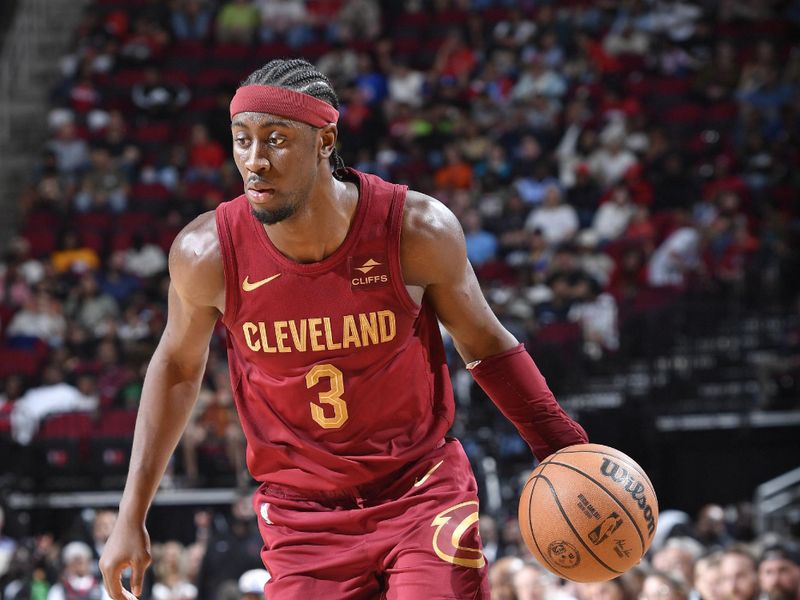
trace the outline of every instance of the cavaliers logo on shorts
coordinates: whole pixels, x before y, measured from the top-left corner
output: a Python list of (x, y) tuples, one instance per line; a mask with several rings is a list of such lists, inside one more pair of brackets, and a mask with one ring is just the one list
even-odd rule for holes
[(479, 520), (478, 501), (466, 501), (451, 507), (439, 513), (432, 521), (431, 527), (435, 527), (432, 542), (433, 548), (437, 556), (448, 563), (460, 566), (479, 569), (483, 567), (486, 561), (480, 548), (477, 524)]

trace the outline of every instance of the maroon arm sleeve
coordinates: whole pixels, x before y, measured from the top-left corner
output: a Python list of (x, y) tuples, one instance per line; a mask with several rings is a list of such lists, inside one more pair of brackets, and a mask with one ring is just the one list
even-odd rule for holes
[(523, 345), (519, 345), (513, 348), (479, 361), (469, 369), (475, 380), (505, 416), (513, 423), (536, 457), (541, 461), (554, 452), (566, 446), (588, 442), (588, 436), (582, 427), (568, 416), (556, 401), (544, 378)]

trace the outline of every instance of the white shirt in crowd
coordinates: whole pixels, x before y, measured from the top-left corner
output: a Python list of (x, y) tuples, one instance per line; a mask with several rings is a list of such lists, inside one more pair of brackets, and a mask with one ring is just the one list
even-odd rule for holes
[(648, 270), (648, 278), (650, 285), (656, 286), (681, 285), (685, 282), (685, 275), (696, 268), (700, 261), (699, 249), (700, 241), (700, 236), (696, 229), (689, 227), (682, 227), (671, 234), (655, 251), (650, 260)]
[(613, 199), (602, 204), (595, 214), (592, 224), (592, 228), (600, 240), (605, 241), (615, 240), (621, 236), (627, 227), (636, 210), (634, 205), (629, 200), (621, 204)]
[(525, 228), (532, 231), (540, 228), (546, 241), (551, 245), (556, 245), (572, 238), (578, 229), (579, 225), (577, 213), (571, 205), (565, 204), (560, 204), (556, 206), (541, 206), (531, 212), (526, 221)]

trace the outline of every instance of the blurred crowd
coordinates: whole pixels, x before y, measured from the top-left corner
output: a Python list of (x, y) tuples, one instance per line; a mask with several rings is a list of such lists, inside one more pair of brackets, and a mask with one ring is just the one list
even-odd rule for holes
[[(44, 460), (50, 467), (86, 458), (84, 445), (74, 452), (26, 453), (41, 440), (130, 438), (145, 369), (165, 324), (168, 248), (183, 224), (243, 191), (229, 154), (229, 102), (239, 80), (271, 58), (296, 55), (310, 58), (333, 82), (341, 99), (340, 152), (347, 164), (436, 196), (458, 216), (465, 229), (468, 255), (494, 309), (508, 329), (529, 346), (568, 347), (567, 364), (599, 364), (625, 355), (639, 313), (662, 310), (694, 290), (722, 314), (732, 303), (798, 312), (798, 204), (800, 47), (797, 43), (800, 13), (796, 2), (603, 0), (599, 2), (528, 0), (230, 0), (96, 0), (85, 10), (70, 53), (62, 58), (46, 125), (49, 135), (28, 187), (19, 200), (23, 217), (17, 237), (4, 241), (0, 277), (0, 446), (4, 459), (3, 478), (11, 487)], [(233, 407), (226, 368), (224, 333), (215, 334), (198, 407), (166, 476), (165, 486), (210, 483), (216, 475), (246, 486), (242, 436)], [(788, 331), (780, 354), (765, 356), (759, 366), (764, 406), (780, 388), (790, 409), (800, 395), (800, 331)], [(570, 594), (582, 600), (596, 600), (590, 593), (652, 598), (634, 586), (559, 587), (520, 557), (506, 561), (508, 588), (530, 581), (529, 595)], [(37, 581), (56, 582), (62, 559), (86, 556), (85, 547), (56, 544), (46, 536), (18, 546), (37, 558)], [(681, 596), (696, 582), (689, 568), (679, 584), (674, 575), (655, 575), (652, 585)], [(187, 546), (186, 582), (198, 589), (196, 541)], [(461, 414), (458, 432), (469, 452), (478, 422)], [(98, 468), (124, 467), (125, 455), (103, 449)], [(470, 394), (452, 361), (462, 413), (469, 412)], [(758, 560), (740, 555), (747, 568), (758, 571)], [(713, 555), (714, 568), (734, 559)], [(158, 551), (173, 556), (176, 548), (166, 545)], [(0, 550), (15, 545), (4, 537)]]
[[(662, 512), (653, 544), (645, 558), (628, 572), (608, 582), (583, 584), (570, 582), (554, 576), (535, 561), (521, 539), (518, 523), (513, 516), (501, 524), (488, 514), (481, 517), (479, 526), (489, 570), (491, 597), (495, 600), (797, 600), (800, 596), (800, 546), (798, 540), (767, 533), (757, 537), (752, 526), (752, 507), (745, 503), (725, 508), (714, 504), (704, 505), (694, 520), (685, 513), (672, 510)], [(194, 510), (193, 526), (183, 540), (169, 539), (152, 544), (152, 564), (144, 580), (142, 600), (263, 600), (263, 589), (270, 576), (260, 563), (259, 552), (262, 544), (248, 494), (244, 494), (235, 501), (230, 511)], [(105, 599), (97, 562), (117, 515), (110, 509), (86, 510), (78, 515), (69, 530), (57, 541), (50, 532), (16, 539), (4, 536), (0, 510), (0, 598), (7, 600)]]

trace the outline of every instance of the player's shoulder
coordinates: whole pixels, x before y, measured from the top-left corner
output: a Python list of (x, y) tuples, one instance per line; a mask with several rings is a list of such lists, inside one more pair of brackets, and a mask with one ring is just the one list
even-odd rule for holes
[(444, 273), (451, 270), (459, 271), (458, 264), (466, 259), (464, 235), (459, 221), (449, 208), (437, 199), (422, 193), (409, 190), (406, 197), (401, 235), (401, 261), (406, 284), (424, 286), (441, 280)]
[(216, 226), (215, 211), (208, 211), (195, 218), (179, 232), (170, 249), (169, 260), (170, 273), (173, 283), (180, 289), (190, 290), (203, 295), (208, 292), (215, 296), (218, 287), (224, 286), (224, 276), (221, 251)]
[(170, 250), (170, 259), (174, 258), (182, 261), (186, 260), (202, 264), (209, 261), (213, 262), (217, 260), (221, 261), (221, 253), (215, 218), (215, 211), (208, 211), (198, 216), (186, 225), (177, 235)]
[(421, 242), (434, 243), (438, 240), (444, 242), (454, 239), (463, 239), (463, 233), (460, 223), (456, 217), (445, 204), (433, 197), (413, 190), (408, 190), (405, 201), (403, 221), (403, 236)]

